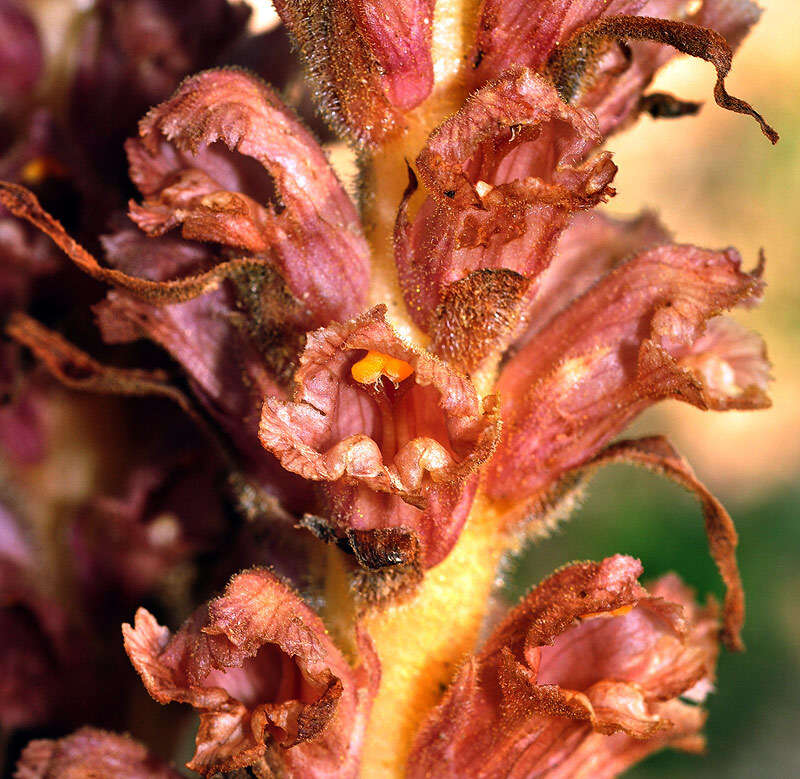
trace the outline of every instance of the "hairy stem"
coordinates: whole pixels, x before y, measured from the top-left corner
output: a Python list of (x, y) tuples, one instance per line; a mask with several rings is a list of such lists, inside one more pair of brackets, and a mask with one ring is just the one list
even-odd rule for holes
[[(440, 697), (463, 657), (473, 649), (505, 545), (494, 513), (479, 495), (458, 543), (446, 560), (427, 573), (415, 596), (407, 602), (368, 614), (364, 620), (382, 663), (382, 679), (364, 744), (361, 773), (364, 777), (402, 777), (413, 738), (422, 719)], [(373, 255), (372, 304), (386, 303), (391, 324), (407, 339), (423, 347), (428, 339), (410, 320), (398, 283), (393, 256), (392, 236), (398, 207), (407, 182), (406, 161), (413, 163), (432, 129), (461, 106), (466, 96), (464, 71), (466, 56), (474, 35), (478, 4), (475, 0), (439, 0), (436, 5), (433, 36), (435, 87), (430, 97), (410, 115), (408, 131), (373, 155), (362, 160), (362, 196), (363, 216)], [(345, 587), (328, 587), (328, 611), (347, 609)]]
[(505, 540), (499, 531), (495, 514), (478, 495), (464, 531), (455, 547), (445, 560), (427, 573), (416, 595), (410, 601), (367, 616), (365, 624), (373, 640), (382, 664), (381, 687), (375, 700), (362, 754), (361, 777), (403, 777), (413, 737), (426, 714), (438, 701), (464, 657), (472, 651), (481, 627), (501, 556), (505, 550)]
[(420, 345), (426, 345), (427, 339), (409, 319), (398, 283), (393, 254), (393, 230), (402, 194), (408, 183), (406, 162), (413, 164), (432, 130), (461, 107), (467, 94), (464, 73), (467, 52), (473, 39), (478, 0), (438, 0), (435, 10), (432, 47), (435, 83), (431, 94), (423, 104), (407, 115), (408, 129), (373, 154), (361, 159), (361, 175), (362, 220), (372, 249), (372, 281), (370, 293), (371, 304), (387, 304), (389, 319), (402, 336)]

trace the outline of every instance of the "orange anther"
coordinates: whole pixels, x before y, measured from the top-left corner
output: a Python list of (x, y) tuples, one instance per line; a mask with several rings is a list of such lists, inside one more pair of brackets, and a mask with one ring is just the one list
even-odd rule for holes
[(23, 167), (21, 173), (21, 177), (24, 182), (31, 186), (38, 184), (47, 178), (52, 177), (62, 177), (66, 175), (67, 171), (59, 161), (53, 157), (47, 156), (39, 156), (28, 161)]
[(364, 357), (353, 365), (351, 369), (351, 375), (358, 382), (364, 384), (374, 384), (383, 376), (389, 378), (395, 385), (407, 378), (415, 371), (412, 366), (404, 361), (379, 352), (370, 350)]
[(387, 358), (382, 372), (391, 380), (397, 384), (407, 378), (414, 372), (414, 368), (408, 363), (400, 359), (386, 356)]
[(597, 617), (615, 617), (622, 616), (630, 612), (633, 608), (633, 604), (629, 604), (614, 610), (609, 611), (593, 612), (587, 613), (580, 616), (581, 619), (587, 619)]

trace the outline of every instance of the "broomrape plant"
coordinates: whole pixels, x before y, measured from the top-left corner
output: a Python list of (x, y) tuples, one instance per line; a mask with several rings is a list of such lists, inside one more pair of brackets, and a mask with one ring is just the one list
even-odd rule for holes
[[(732, 519), (665, 438), (619, 439), (628, 424), (652, 403), (672, 397), (709, 410), (766, 408), (769, 371), (763, 342), (724, 314), (760, 300), (763, 262), (746, 272), (737, 253), (676, 244), (653, 215), (613, 220), (596, 208), (614, 195), (613, 135), (645, 114), (669, 119), (697, 112), (698, 104), (646, 90), (656, 71), (679, 51), (706, 60), (716, 69), (715, 103), (751, 117), (773, 144), (779, 137), (754, 108), (725, 91), (732, 52), (760, 15), (749, 0), (437, 0), (275, 0), (284, 28), (259, 37), (244, 33), (247, 10), (220, 0), (100, 3), (76, 16), (60, 81), (54, 82), (27, 7), (6, 0), (0, 10), (9, 41), (2, 104), (8, 137), (0, 188), (5, 334), (0, 361), (7, 403), (0, 413), (2, 508), (0, 722), (8, 729), (45, 726), (63, 734), (87, 721), (115, 728), (151, 732), (157, 753), (172, 752), (187, 711), (197, 714), (196, 748), (187, 768), (209, 777), (606, 777), (663, 747), (702, 749), (703, 701), (711, 689), (719, 644), (739, 651), (744, 605)], [(622, 555), (560, 568), (505, 615), (493, 595), (504, 558), (566, 516), (592, 472), (610, 462), (632, 462), (662, 473), (696, 494), (726, 592), (723, 605), (700, 605), (674, 574), (643, 587), (639, 561)], [(16, 776), (178, 776), (130, 737), (85, 726), (66, 737), (32, 741), (22, 752)], [(357, 203), (346, 193), (319, 142), (333, 132), (356, 150), (360, 173)], [(145, 690), (167, 710), (139, 701), (126, 658), (108, 649), (121, 621), (124, 649)], [(289, 57), (286, 31), (305, 70), (306, 85)], [(117, 158), (123, 143), (134, 197)], [(58, 386), (93, 393), (88, 404)], [(314, 97), (328, 129), (308, 109)]]

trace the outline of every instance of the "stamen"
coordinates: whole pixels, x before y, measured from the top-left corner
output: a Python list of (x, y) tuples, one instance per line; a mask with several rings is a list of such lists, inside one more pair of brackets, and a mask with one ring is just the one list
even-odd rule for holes
[(584, 620), (597, 617), (605, 617), (609, 618), (622, 616), (630, 612), (633, 608), (633, 604), (629, 604), (616, 609), (609, 611), (592, 612), (581, 615), (580, 619)]
[(379, 352), (370, 350), (365, 357), (354, 364), (351, 369), (351, 376), (358, 382), (364, 384), (376, 384), (383, 375), (389, 378), (395, 385), (407, 378), (414, 372), (413, 366), (404, 361)]

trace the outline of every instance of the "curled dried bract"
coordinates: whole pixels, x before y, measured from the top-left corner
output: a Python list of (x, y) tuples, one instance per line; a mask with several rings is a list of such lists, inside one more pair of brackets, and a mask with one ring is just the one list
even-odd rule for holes
[(717, 80), (714, 89), (714, 96), (718, 105), (728, 110), (752, 116), (759, 124), (764, 135), (774, 144), (779, 138), (777, 133), (748, 103), (727, 93), (724, 82), (732, 64), (732, 51), (724, 37), (718, 31), (681, 21), (649, 17), (620, 15), (602, 17), (580, 28), (551, 54), (546, 70), (562, 98), (569, 102), (577, 98), (592, 75), (592, 70), (605, 52), (609, 41), (644, 40), (667, 44), (683, 52), (710, 62), (717, 70)]

